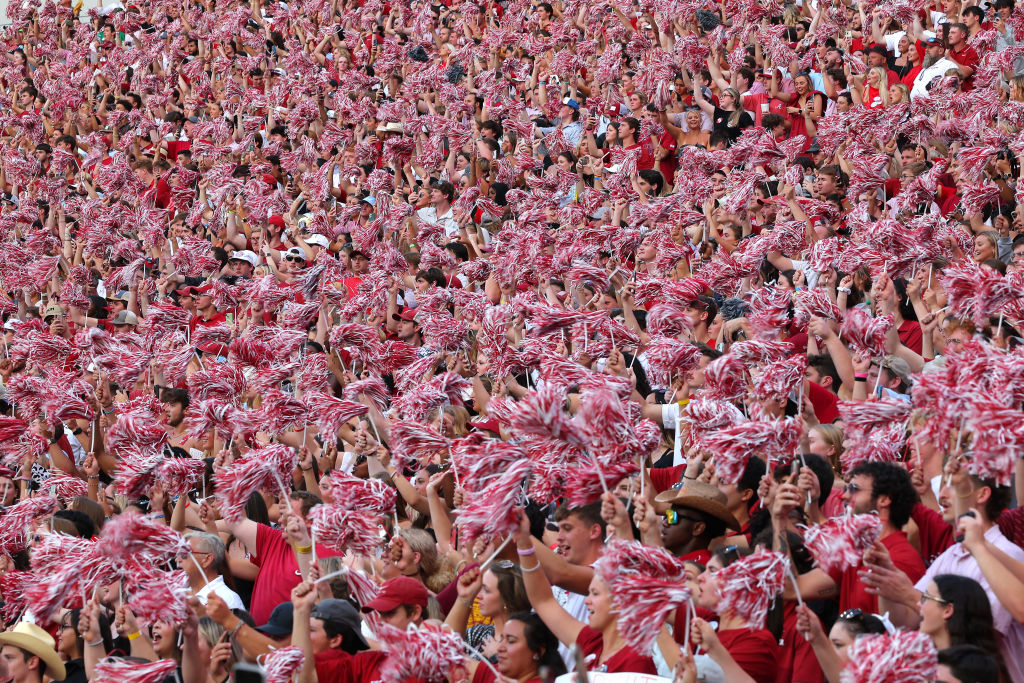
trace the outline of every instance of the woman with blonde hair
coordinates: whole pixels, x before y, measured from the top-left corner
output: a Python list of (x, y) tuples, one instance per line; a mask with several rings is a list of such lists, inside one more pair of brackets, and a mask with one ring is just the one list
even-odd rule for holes
[(422, 583), (433, 593), (438, 593), (450, 584), (455, 578), (455, 572), (445, 559), (439, 555), (434, 538), (430, 533), (420, 529), (400, 529), (392, 540), (391, 559), (392, 567), (400, 574), (414, 578)]
[(822, 507), (822, 513), (827, 517), (839, 516), (843, 514), (845, 505), (843, 497), (845, 483), (842, 478), (841, 457), (843, 450), (844, 434), (842, 429), (832, 424), (820, 424), (810, 428), (807, 437), (807, 449), (809, 453), (817, 455), (825, 459), (831, 466), (836, 475), (834, 481), (833, 487)]
[(887, 71), (881, 67), (872, 67), (865, 74), (854, 77), (854, 86), (851, 90), (855, 95), (855, 103), (858, 97), (866, 109), (883, 108), (890, 105), (890, 97)]
[(888, 87), (889, 101), (889, 106), (905, 102), (910, 103), (910, 91), (907, 85), (903, 83), (893, 83)]

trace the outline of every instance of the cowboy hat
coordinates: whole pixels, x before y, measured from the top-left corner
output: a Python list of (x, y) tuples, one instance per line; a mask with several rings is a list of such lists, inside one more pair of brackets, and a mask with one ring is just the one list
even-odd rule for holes
[(700, 481), (689, 481), (677, 489), (671, 489), (658, 494), (655, 499), (658, 503), (667, 503), (675, 507), (680, 507), (698, 510), (710, 515), (724, 522), (729, 529), (740, 530), (740, 525), (726, 506), (727, 499), (725, 494), (715, 486)]
[(33, 623), (26, 621), (21, 621), (10, 631), (0, 633), (0, 646), (9, 645), (23, 649), (38, 657), (45, 666), (45, 670), (41, 670), (40, 674), (46, 673), (50, 678), (56, 681), (64, 680), (66, 673), (65, 665), (55, 650), (55, 641), (45, 630)]

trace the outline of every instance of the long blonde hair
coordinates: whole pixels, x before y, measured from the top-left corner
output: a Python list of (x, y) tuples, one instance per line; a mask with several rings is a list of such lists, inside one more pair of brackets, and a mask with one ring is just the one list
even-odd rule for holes
[(879, 78), (878, 85), (879, 95), (882, 101), (883, 107), (887, 107), (890, 103), (888, 91), (889, 86), (887, 70), (885, 68), (878, 66), (870, 68), (869, 73), (873, 72), (877, 74)]
[(439, 555), (434, 538), (427, 532), (420, 529), (403, 529), (398, 532), (413, 552), (419, 553), (420, 557), (417, 576), (430, 591), (438, 593), (450, 584), (455, 578), (455, 572), (445, 559)]

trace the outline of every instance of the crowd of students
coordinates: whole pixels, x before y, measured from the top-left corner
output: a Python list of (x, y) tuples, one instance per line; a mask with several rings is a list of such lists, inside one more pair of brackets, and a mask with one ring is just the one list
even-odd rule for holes
[(1011, 1), (566, 0), (442, 3), (342, 0), (146, 0), (95, 7), (29, 0), (8, 4), (0, 54), (0, 507), (0, 678), (7, 680), (223, 683), (259, 670), (268, 682), (549, 681), (574, 670), (665, 676), (679, 681), (1024, 683), (1024, 427), (1024, 228), (1018, 208), (1024, 101), (1024, 10)]

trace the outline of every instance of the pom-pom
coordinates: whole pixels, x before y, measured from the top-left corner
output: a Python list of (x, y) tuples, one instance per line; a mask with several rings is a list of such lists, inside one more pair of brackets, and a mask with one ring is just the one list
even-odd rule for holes
[(886, 333), (895, 325), (893, 315), (877, 318), (873, 318), (861, 309), (856, 307), (848, 309), (841, 328), (841, 335), (855, 350), (872, 358), (880, 357), (886, 355)]
[(417, 627), (410, 625), (405, 632), (387, 624), (380, 624), (376, 631), (377, 638), (389, 655), (380, 667), (379, 674), (383, 683), (398, 683), (409, 680), (436, 681), (446, 679), (449, 672), (462, 665), (464, 648), (462, 636), (448, 629), (444, 625), (428, 621)]
[(236, 521), (241, 518), (250, 495), (261, 489), (276, 493), (286, 494), (290, 488), (290, 478), (297, 465), (297, 454), (292, 448), (279, 444), (271, 444), (250, 451), (243, 457), (217, 472), (214, 477), (217, 498), (224, 518), (230, 521)]
[(302, 648), (291, 646), (275, 650), (268, 655), (264, 661), (264, 680), (268, 683), (290, 683), (293, 677), (304, 664), (305, 656)]
[(477, 493), (467, 495), (467, 502), (459, 512), (457, 521), (466, 544), (470, 544), (477, 538), (491, 539), (512, 534), (518, 527), (519, 522), (516, 510), (522, 503), (523, 493), (523, 484), (532, 474), (533, 464), (528, 460), (520, 460), (512, 465), (488, 486)]
[(849, 660), (840, 675), (840, 683), (924, 683), (935, 680), (937, 673), (937, 650), (931, 637), (919, 631), (898, 631), (891, 635), (864, 635), (855, 639), (848, 649)]
[(862, 561), (864, 553), (875, 543), (881, 533), (881, 522), (876, 514), (860, 514), (851, 516), (830, 518), (823, 523), (807, 530), (804, 537), (805, 545), (816, 558), (819, 566), (827, 573), (845, 570), (858, 565)]
[(27, 545), (28, 535), (32, 522), (39, 517), (51, 514), (57, 510), (57, 499), (51, 496), (42, 496), (24, 500), (9, 508), (0, 519), (0, 554), (13, 555), (25, 549)]
[(350, 551), (358, 555), (373, 556), (380, 545), (379, 526), (378, 520), (363, 511), (332, 504), (323, 504), (315, 506), (309, 513), (313, 533), (319, 543), (341, 553)]
[(783, 591), (789, 566), (789, 559), (781, 553), (769, 550), (760, 550), (734, 562), (716, 573), (716, 577), (721, 597), (718, 605), (720, 613), (730, 612), (746, 621), (750, 629), (763, 629), (767, 612), (777, 595)]
[(174, 659), (163, 659), (142, 664), (123, 658), (114, 658), (110, 657), (102, 660), (96, 664), (94, 680), (98, 683), (160, 683), (173, 673), (178, 665)]

